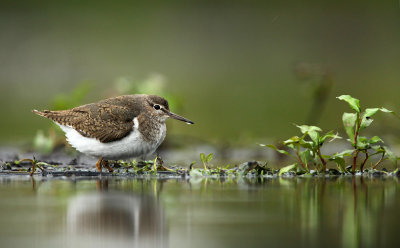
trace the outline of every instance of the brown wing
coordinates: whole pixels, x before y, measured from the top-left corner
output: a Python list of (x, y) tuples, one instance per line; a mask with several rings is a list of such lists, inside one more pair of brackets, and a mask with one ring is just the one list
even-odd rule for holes
[(133, 120), (138, 114), (138, 110), (133, 107), (135, 105), (133, 96), (120, 96), (122, 97), (111, 98), (98, 102), (77, 107), (70, 110), (54, 111), (46, 110), (42, 112), (38, 111), (33, 111), (37, 114), (48, 118), (59, 124), (69, 126), (73, 128), (81, 134), (86, 137), (94, 138), (104, 143), (120, 140), (131, 132), (133, 128)]

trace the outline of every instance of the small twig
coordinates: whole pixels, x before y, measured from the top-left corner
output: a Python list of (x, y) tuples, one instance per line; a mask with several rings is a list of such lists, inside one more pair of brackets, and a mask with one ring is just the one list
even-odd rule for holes
[(355, 173), (356, 163), (359, 151), (360, 150), (355, 150), (354, 153), (353, 158), (352, 173)]
[(375, 168), (383, 161), (385, 154), (385, 152), (383, 152), (381, 157), (373, 167), (373, 169), (377, 169)]
[(321, 154), (320, 148), (319, 146), (317, 153), (321, 162), (323, 165), (323, 171), (325, 174), (326, 170), (326, 164), (327, 164), (325, 160), (324, 159)]
[(356, 124), (355, 134), (354, 139), (354, 147), (356, 150), (353, 156), (352, 173), (355, 173), (357, 159), (359, 152), (358, 148), (357, 147), (357, 142), (360, 126), (361, 124), (360, 115), (361, 114), (357, 113), (357, 120), (358, 120)]
[(175, 172), (175, 170), (169, 168), (165, 166), (164, 167), (164, 162), (160, 156), (157, 156), (154, 161), (154, 163), (153, 167), (155, 172), (160, 171), (166, 171)]
[(365, 158), (360, 167), (360, 171), (363, 172), (363, 170), (364, 166), (369, 158), (369, 155), (367, 150), (365, 154), (366, 155)]

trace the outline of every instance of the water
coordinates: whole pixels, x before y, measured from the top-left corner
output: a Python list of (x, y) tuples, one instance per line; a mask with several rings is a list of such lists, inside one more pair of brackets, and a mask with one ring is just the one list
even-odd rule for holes
[(400, 225), (400, 187), (397, 178), (378, 178), (342, 177), (329, 179), (319, 178), (230, 179), (223, 180), (209, 179), (192, 179), (188, 180), (176, 179), (154, 180), (117, 178), (89, 179), (46, 179), (37, 177), (32, 180), (24, 176), (1, 176), (0, 181), (0, 233), (1, 247), (263, 247), (399, 247), (400, 242), (397, 236)]

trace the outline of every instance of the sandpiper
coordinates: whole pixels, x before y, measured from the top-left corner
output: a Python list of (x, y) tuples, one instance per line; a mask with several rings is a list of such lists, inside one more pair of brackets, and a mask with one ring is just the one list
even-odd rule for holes
[(81, 152), (99, 158), (96, 164), (97, 170), (101, 172), (103, 165), (111, 172), (114, 170), (108, 165), (107, 160), (124, 159), (136, 157), (142, 157), (154, 153), (166, 136), (166, 126), (165, 121), (170, 117), (191, 124), (195, 123), (170, 111), (168, 101), (159, 96), (155, 95), (135, 94), (137, 95), (125, 95), (107, 99), (94, 103), (84, 105), (67, 110), (55, 111), (44, 110), (44, 111), (33, 110), (34, 113), (52, 120), (64, 131), (68, 142), (76, 149)]

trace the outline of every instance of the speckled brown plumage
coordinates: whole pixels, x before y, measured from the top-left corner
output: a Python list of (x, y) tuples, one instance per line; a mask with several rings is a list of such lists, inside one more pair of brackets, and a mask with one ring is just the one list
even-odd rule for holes
[(151, 113), (144, 110), (152, 108), (153, 104), (160, 104), (169, 110), (168, 102), (164, 98), (153, 95), (126, 95), (107, 99), (94, 103), (83, 105), (69, 110), (53, 111), (48, 110), (40, 111), (34, 110), (34, 113), (48, 118), (59, 124), (72, 127), (82, 135), (86, 137), (94, 138), (104, 143), (115, 141), (119, 140), (128, 135), (133, 129), (133, 119), (137, 116), (140, 123), (139, 130), (148, 139), (152, 138), (151, 132), (158, 125), (159, 121), (157, 118), (152, 118)]

